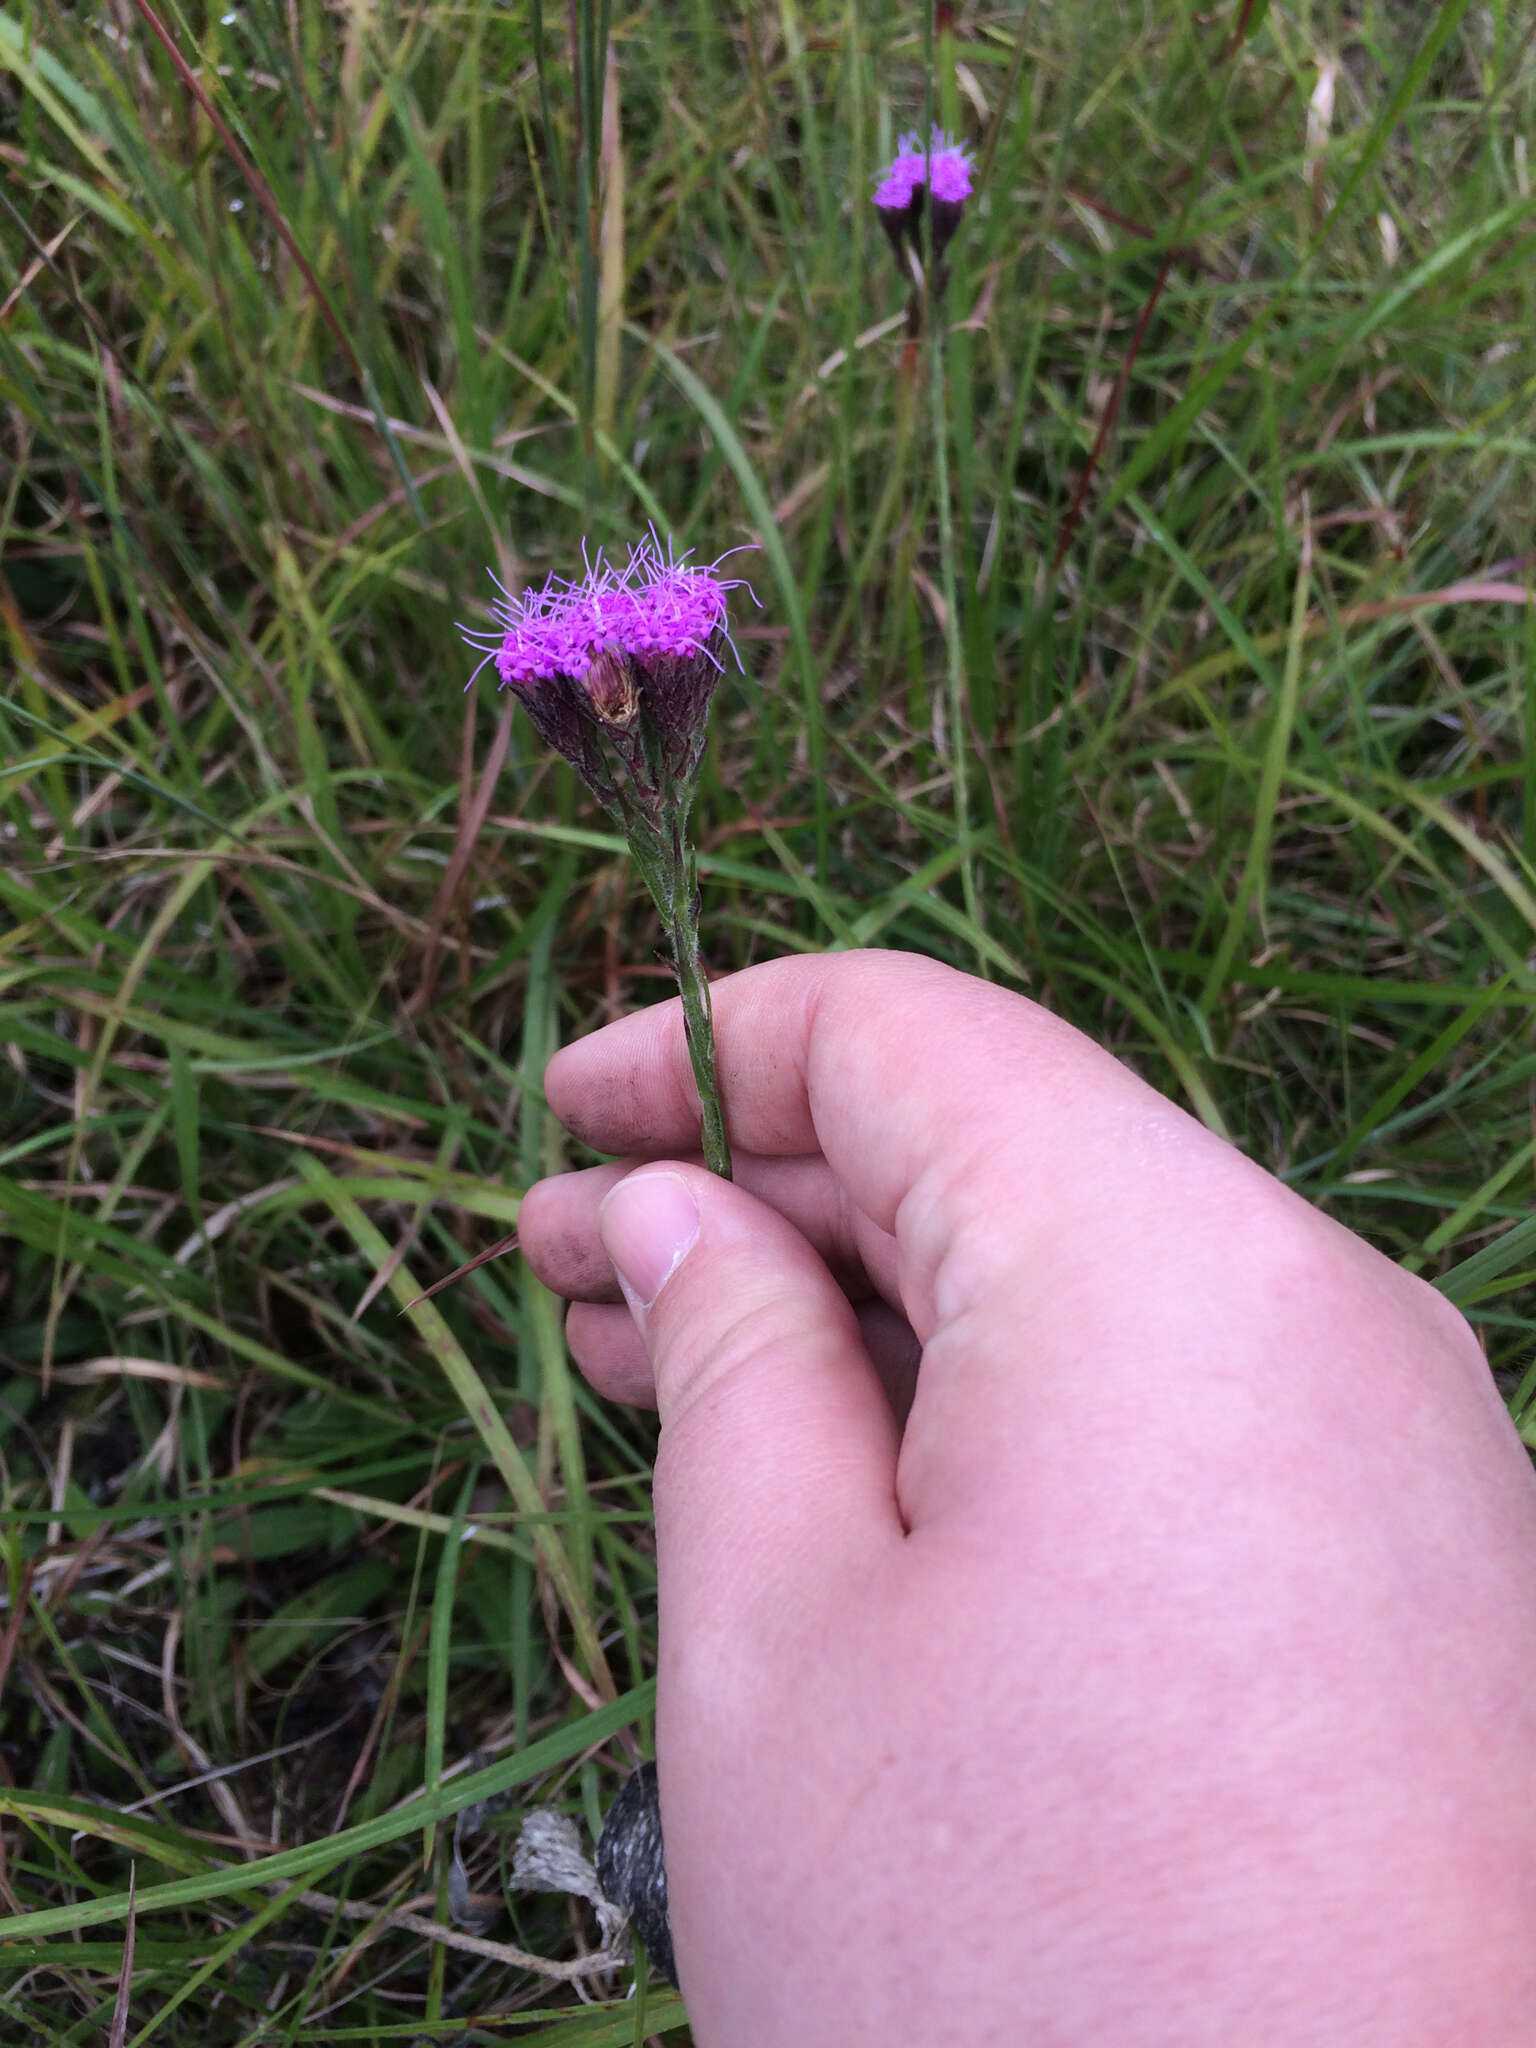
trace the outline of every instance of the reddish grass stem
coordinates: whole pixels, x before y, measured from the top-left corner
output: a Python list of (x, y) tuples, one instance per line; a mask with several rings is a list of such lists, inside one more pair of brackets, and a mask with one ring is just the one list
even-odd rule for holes
[(1170, 251), (1164, 258), (1154, 285), (1138, 319), (1123, 365), (1103, 414), (1083, 472), (1061, 530), (1052, 563), (1052, 575), (1058, 571), (1081, 517), (1084, 504), (1101, 459), (1151, 319), (1169, 277), (1176, 252)]

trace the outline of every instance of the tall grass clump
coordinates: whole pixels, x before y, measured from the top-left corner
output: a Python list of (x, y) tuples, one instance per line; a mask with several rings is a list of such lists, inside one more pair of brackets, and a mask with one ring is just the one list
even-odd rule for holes
[[(539, 1090), (554, 1045), (668, 989), (659, 923), (610, 820), (492, 690), (470, 692), (454, 622), (482, 610), (486, 562), (514, 594), (654, 526), (700, 562), (757, 547), (693, 813), (711, 970), (798, 948), (901, 946), (1027, 989), (1466, 1309), (1526, 1435), (1536, 1438), (1531, 1006), (1536, 999), (1536, 622), (1530, 530), (1536, 46), (1511, 0), (1331, 0), (915, 9), (814, 0), (780, 9), (308, 5), (0, 0), (0, 1358), (0, 1781), (0, 2008), (18, 2045), (532, 2040), (579, 2048), (687, 2034), (679, 2000), (582, 1967), (597, 1930), (569, 1901), (507, 1893), (508, 1838), (526, 1804), (559, 1803), (590, 1830), (649, 1739), (656, 1597), (648, 1502), (651, 1424), (596, 1402), (567, 1364), (557, 1303), (505, 1255), (425, 1301), (428, 1285), (514, 1231), (520, 1191), (566, 1156)], [(976, 186), (917, 338), (871, 195), (901, 136), (938, 125), (970, 151)]]

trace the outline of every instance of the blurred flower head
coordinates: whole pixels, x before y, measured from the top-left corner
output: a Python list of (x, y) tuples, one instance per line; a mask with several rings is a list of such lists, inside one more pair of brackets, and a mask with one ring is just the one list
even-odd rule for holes
[(921, 261), (923, 254), (923, 217), (925, 206), (930, 210), (933, 254), (939, 257), (958, 226), (966, 203), (973, 190), (971, 151), (967, 146), (955, 143), (935, 125), (925, 148), (916, 131), (900, 137), (896, 159), (879, 176), (873, 200), (899, 260), (905, 266), (907, 248)]
[(490, 664), (522, 703), (540, 735), (566, 758), (610, 811), (625, 813), (634, 801), (649, 809), (690, 784), (702, 753), (709, 706), (730, 641), (727, 594), (742, 583), (680, 557), (652, 531), (617, 569), (599, 551), (578, 582), (551, 576), (542, 588), (502, 598), (491, 607), (492, 629), (461, 629), (467, 643), (484, 654), (470, 683)]
[(906, 209), (915, 193), (926, 184), (935, 198), (962, 203), (973, 191), (970, 148), (954, 143), (935, 125), (926, 150), (915, 131), (899, 138), (897, 157), (881, 175), (872, 203), (886, 212)]

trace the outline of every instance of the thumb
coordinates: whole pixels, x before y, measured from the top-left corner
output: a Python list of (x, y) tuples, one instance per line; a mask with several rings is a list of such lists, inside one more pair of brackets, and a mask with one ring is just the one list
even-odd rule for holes
[(901, 1535), (895, 1488), (898, 1430), (849, 1302), (809, 1243), (770, 1205), (698, 1167), (668, 1164), (637, 1169), (610, 1191), (599, 1214), (599, 1232), (649, 1351), (662, 1427), (655, 1482), (657, 1528), (670, 1622), (686, 1626), (698, 1593), (712, 1610), (719, 1597), (732, 1601), (737, 1625), (751, 1625), (741, 1611), (763, 1595), (795, 1599), (807, 1573), (822, 1583), (857, 1553)]

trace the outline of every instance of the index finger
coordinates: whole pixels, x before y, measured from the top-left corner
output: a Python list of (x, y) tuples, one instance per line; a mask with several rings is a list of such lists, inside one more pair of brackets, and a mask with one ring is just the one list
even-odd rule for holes
[[(1074, 1029), (1025, 998), (919, 956), (872, 951), (784, 958), (745, 970), (712, 985), (718, 1070), (732, 1144), (763, 1156), (822, 1154), (857, 1208), (913, 1255), (904, 1277), (933, 1279), (960, 1231), (970, 1258), (1018, 1260), (1021, 1237), (1093, 1215), (1098, 1236), (1117, 1207), (1137, 1192), (1167, 1196), (1169, 1175), (1183, 1179), (1191, 1147), (1207, 1171), (1213, 1154), (1252, 1174), (1253, 1168)], [(634, 1014), (562, 1050), (549, 1065), (545, 1092), (558, 1117), (598, 1150), (658, 1158), (697, 1147), (700, 1117), (678, 1001)], [(918, 1332), (930, 1303), (907, 1299)]]

